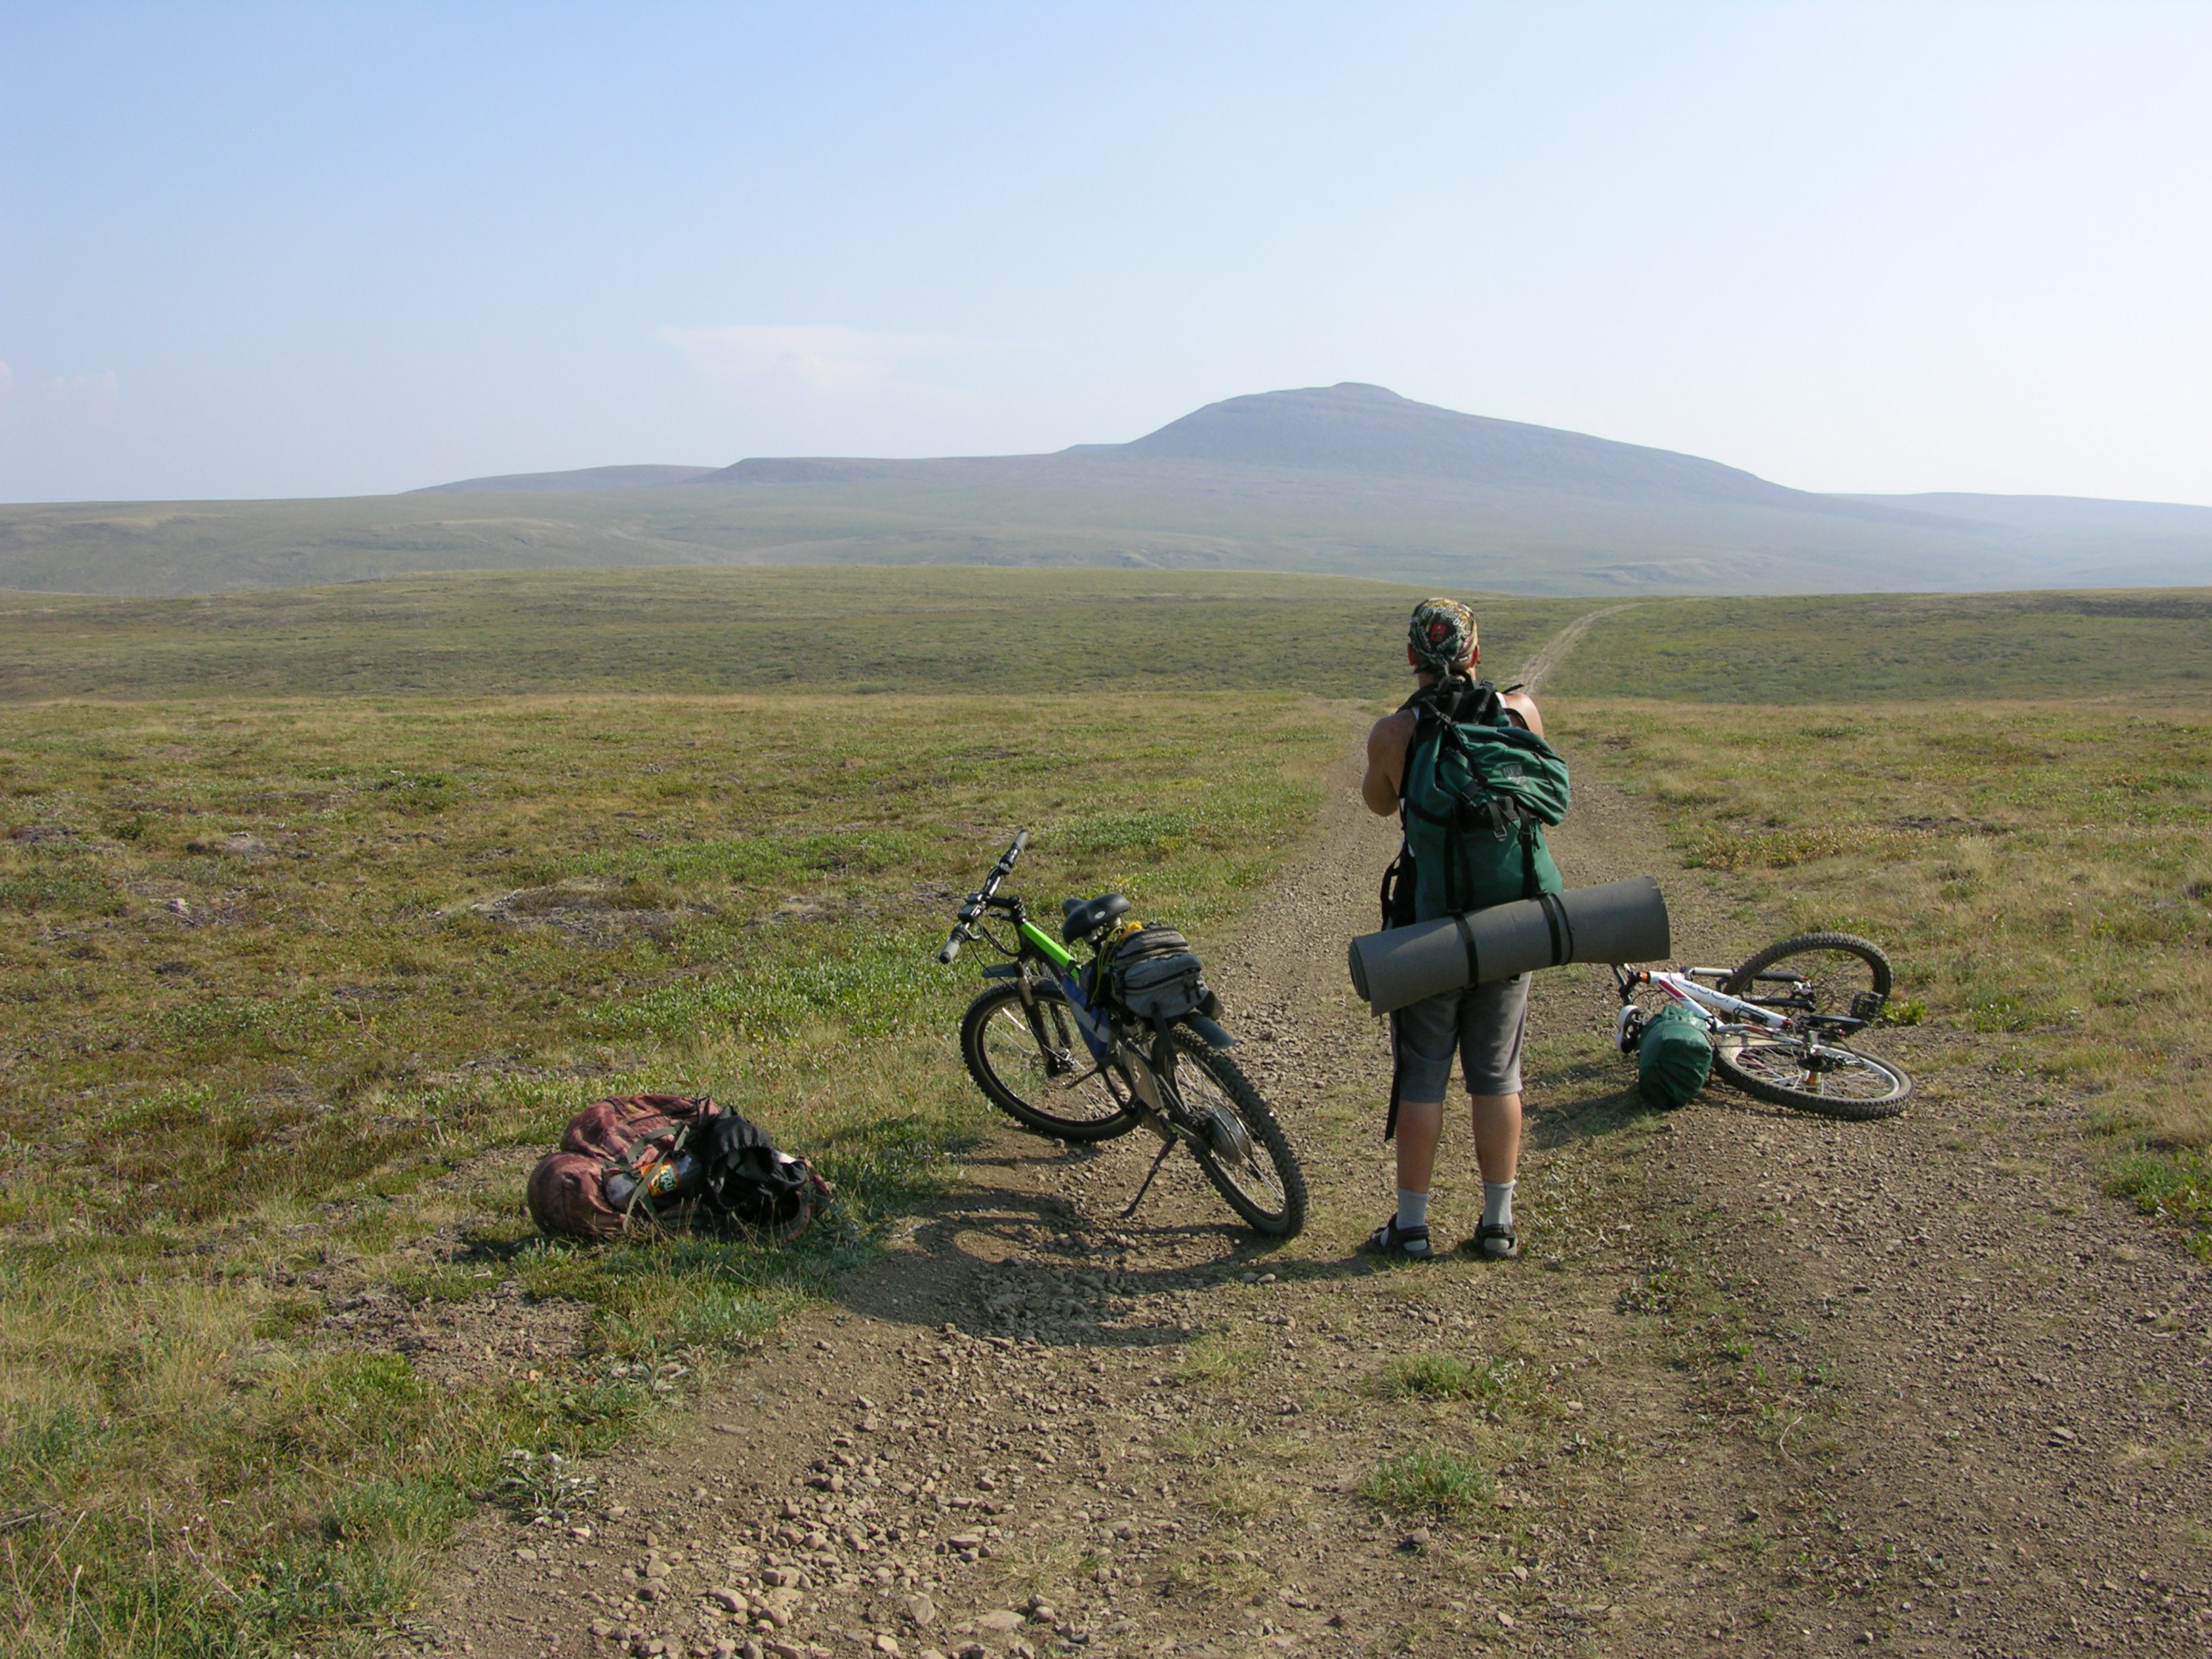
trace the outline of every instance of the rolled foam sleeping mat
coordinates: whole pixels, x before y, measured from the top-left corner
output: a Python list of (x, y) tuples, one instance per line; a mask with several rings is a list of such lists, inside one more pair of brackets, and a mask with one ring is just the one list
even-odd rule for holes
[(1645, 876), (1503, 904), (1472, 913), (1359, 936), (1351, 942), (1349, 957), (1353, 987), (1379, 1015), (1443, 992), (1572, 962), (1633, 963), (1664, 959), (1671, 954), (1670, 928), (1664, 899), (1656, 878)]

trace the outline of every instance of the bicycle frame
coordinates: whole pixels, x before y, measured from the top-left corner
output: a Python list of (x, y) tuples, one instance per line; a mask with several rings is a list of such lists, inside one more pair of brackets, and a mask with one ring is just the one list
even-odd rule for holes
[[(1164, 1029), (1158, 1032), (1149, 1049), (1097, 1013), (1084, 994), (1073, 951), (1028, 919), (1022, 898), (996, 892), (1027, 841), (1024, 832), (989, 874), (981, 890), (969, 896), (953, 934), (938, 959), (949, 963), (966, 940), (981, 939), (1011, 959), (983, 969), (984, 977), (1014, 978), (1031, 1032), (1047, 1061), (1048, 1075), (1064, 1076), (1076, 1069), (1073, 1060), (1061, 1058), (1041, 1018), (1030, 964), (1041, 964), (1060, 988), (1097, 1072), (1113, 1068), (1127, 1082), (1140, 1116), (1163, 1139), (1163, 1159), (1181, 1136), (1195, 1138), (1198, 1133), (1176, 1088), (1175, 1052)], [(987, 932), (981, 920), (988, 912), (1001, 915), (1012, 924), (1017, 941), (1011, 946)]]
[(1133, 1214), (1169, 1154), (1182, 1138), (1196, 1140), (1200, 1134), (1176, 1087), (1175, 1049), (1164, 1031), (1158, 1035), (1150, 1051), (1095, 1013), (1083, 994), (1073, 954), (1021, 915), (1019, 899), (987, 899), (987, 908), (1005, 908), (1013, 918), (1020, 942), (1013, 961), (983, 969), (986, 977), (1015, 977), (1032, 1034), (1048, 1060), (1048, 1075), (1065, 1075), (1076, 1068), (1073, 1060), (1062, 1061), (1041, 1019), (1028, 965), (1041, 959), (1054, 977), (1091, 1053), (1094, 1072), (1115, 1071), (1127, 1085), (1139, 1118), (1162, 1141), (1161, 1153), (1123, 1213)]
[(1614, 970), (1625, 993), (1635, 984), (1649, 985), (1677, 1002), (1690, 1006), (1717, 1023), (1728, 1023), (1723, 1016), (1736, 1016), (1736, 1023), (1748, 1022), (1770, 1030), (1783, 1030), (1790, 1024), (1787, 1017), (1700, 983), (1692, 975), (1701, 973), (1719, 975), (1723, 970), (1693, 969), (1677, 971), (1638, 970), (1632, 974), (1617, 965)]
[(982, 907), (1001, 912), (1014, 924), (1017, 942), (1011, 949), (978, 927), (972, 929), (969, 937), (980, 939), (1006, 954), (1011, 960), (982, 969), (983, 977), (1017, 979), (1023, 1007), (1042, 1052), (1052, 1054), (1055, 1049), (1039, 1021), (1031, 964), (1039, 965), (1060, 989), (1094, 1060), (1103, 1060), (1114, 1043), (1114, 1036), (1091, 1009), (1082, 990), (1073, 953), (1025, 917), (1020, 899), (981, 896)]
[(1638, 1015), (1631, 995), (1639, 985), (1656, 990), (1673, 1002), (1692, 1010), (1716, 1038), (1732, 1035), (1740, 1040), (1753, 1032), (1778, 1033), (1802, 1043), (1808, 1057), (1829, 1052), (1826, 1043), (1866, 1024), (1856, 1018), (1811, 1015), (1799, 1020), (1699, 982), (1703, 978), (1726, 979), (1727, 970), (1692, 968), (1672, 971), (1633, 969), (1614, 963), (1613, 969), (1623, 1006), (1616, 1030), (1616, 1044), (1626, 1049)]
[[(1030, 961), (1041, 961), (1063, 991), (1094, 1059), (1103, 1060), (1111, 1043), (1111, 1034), (1103, 1030), (1091, 1010), (1075, 974), (1073, 954), (1027, 918), (1022, 900), (1018, 896), (1000, 896), (997, 890), (1027, 844), (1028, 835), (1023, 830), (990, 872), (981, 890), (968, 896), (951, 937), (937, 956), (940, 964), (955, 961), (963, 943), (979, 939), (1012, 959), (1009, 963), (984, 969), (985, 977), (1018, 977), (1024, 1011), (1042, 1052), (1050, 1054), (1055, 1051), (1039, 1022), (1033, 982), (1026, 970)], [(1014, 927), (1018, 943), (1010, 947), (991, 935), (981, 924), (986, 911), (1005, 915)]]

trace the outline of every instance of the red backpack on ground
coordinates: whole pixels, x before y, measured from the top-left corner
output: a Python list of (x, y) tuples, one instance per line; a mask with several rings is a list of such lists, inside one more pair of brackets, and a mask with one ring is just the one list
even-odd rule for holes
[(805, 1161), (779, 1152), (756, 1124), (707, 1097), (641, 1095), (604, 1098), (575, 1115), (558, 1150), (540, 1161), (528, 1180), (530, 1213), (543, 1231), (595, 1241), (616, 1238), (634, 1229), (748, 1229), (787, 1243), (805, 1231), (834, 1190)]

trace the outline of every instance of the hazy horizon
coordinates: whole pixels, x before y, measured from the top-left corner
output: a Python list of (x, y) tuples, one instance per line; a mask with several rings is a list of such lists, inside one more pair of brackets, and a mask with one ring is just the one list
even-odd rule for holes
[(1086, 9), (967, 5), (48, 8), (1, 5), (0, 501), (251, 499), (383, 494), (485, 475), (770, 456), (1012, 454), (1132, 440), (1210, 402), (1280, 388), (1370, 381), (1421, 402), (1707, 458), (1798, 489), (1891, 495), (1930, 491), (2211, 502), (2212, 224), (2190, 208), (2212, 185), (2212, 12), (2196, 6), (1136, 6)]

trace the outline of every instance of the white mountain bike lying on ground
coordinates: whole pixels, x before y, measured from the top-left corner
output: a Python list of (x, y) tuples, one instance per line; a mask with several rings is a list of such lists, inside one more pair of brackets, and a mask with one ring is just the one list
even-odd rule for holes
[(1613, 967), (1622, 1005), (1615, 1031), (1622, 1053), (1633, 1052), (1650, 1015), (1634, 999), (1645, 988), (1690, 1010), (1704, 1022), (1712, 1039), (1714, 1066), (1728, 1082), (1758, 1100), (1835, 1118), (1863, 1121), (1901, 1113), (1913, 1085), (1901, 1068), (1850, 1045), (1849, 1040), (1880, 1024), (1893, 980), (1889, 960), (1877, 945), (1852, 935), (1820, 932), (1793, 938), (1767, 947), (1734, 970), (1688, 967), (1671, 972)]

